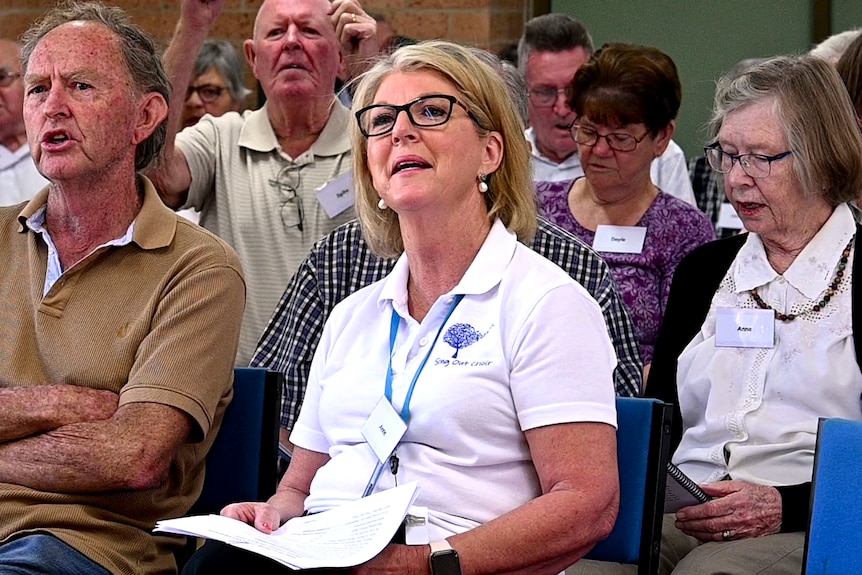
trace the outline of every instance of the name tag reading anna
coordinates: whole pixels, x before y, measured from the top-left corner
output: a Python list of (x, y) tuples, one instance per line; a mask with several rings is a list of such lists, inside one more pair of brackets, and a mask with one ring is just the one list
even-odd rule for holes
[(775, 344), (774, 336), (775, 314), (773, 310), (730, 308), (717, 308), (716, 313), (716, 326), (715, 343), (716, 347), (767, 348), (773, 348)]
[(329, 218), (333, 218), (353, 206), (355, 202), (355, 197), (352, 171), (348, 171), (318, 188), (317, 193), (318, 200)]
[(592, 247), (598, 252), (641, 254), (643, 247), (647, 228), (638, 226), (626, 226), (598, 225), (596, 231)]

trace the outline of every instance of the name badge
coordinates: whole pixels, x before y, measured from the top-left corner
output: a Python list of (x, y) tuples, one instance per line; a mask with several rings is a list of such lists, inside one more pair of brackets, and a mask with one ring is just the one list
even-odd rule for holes
[(739, 230), (744, 229), (744, 226), (732, 204), (726, 202), (721, 204), (718, 222), (718, 228)]
[(382, 397), (370, 414), (361, 431), (363, 436), (381, 462), (385, 463), (393, 452), (406, 431), (408, 427), (386, 398)]
[(352, 171), (348, 171), (323, 185), (316, 190), (317, 194), (317, 199), (329, 217), (332, 218), (353, 207), (355, 203), (355, 196)]
[(597, 227), (592, 248), (600, 252), (621, 253), (640, 254), (643, 249), (647, 228), (638, 226), (625, 226), (599, 225)]
[(773, 310), (730, 308), (717, 308), (716, 313), (716, 328), (715, 343), (716, 347), (765, 348), (773, 348), (775, 344), (774, 334), (775, 322), (775, 314)]

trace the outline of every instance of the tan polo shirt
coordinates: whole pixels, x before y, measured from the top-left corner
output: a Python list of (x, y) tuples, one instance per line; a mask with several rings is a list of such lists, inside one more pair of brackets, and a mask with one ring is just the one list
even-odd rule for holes
[[(217, 118), (209, 116), (179, 133), (175, 143), (185, 156), (192, 176), (186, 207), (201, 209), (200, 224), (223, 238), (237, 250), (245, 270), (248, 294), (237, 365), (248, 365), (265, 327), (290, 279), (315, 242), (338, 226), (354, 218), (352, 207), (330, 219), (318, 200), (317, 189), (350, 169), (352, 160), (349, 132), (351, 114), (341, 103), (334, 100), (330, 119), (312, 147), (297, 158), (291, 158), (280, 147), (267, 115), (267, 106), (240, 115), (232, 112)], [(301, 211), (302, 229), (298, 225)]]
[(166, 481), (150, 490), (85, 494), (44, 492), (13, 484), (0, 483), (0, 542), (31, 532), (50, 532), (116, 574), (158, 574), (176, 572), (172, 551), (180, 541), (150, 534), (156, 520), (184, 515), (199, 494), (203, 480), (203, 462), (232, 394), (232, 370), (244, 300), (244, 284), (238, 257), (227, 244), (209, 232), (177, 216), (163, 205), (151, 184), (145, 179), (144, 204), (136, 219), (131, 244), (100, 248), (63, 273), (43, 298), (48, 252), (43, 238), (23, 223), (47, 202), (47, 187), (23, 208), (0, 208), (0, 359), (0, 386), (25, 387), (49, 384), (72, 384), (118, 392), (120, 406), (136, 401), (170, 405), (187, 413), (195, 422), (190, 442), (181, 446)]

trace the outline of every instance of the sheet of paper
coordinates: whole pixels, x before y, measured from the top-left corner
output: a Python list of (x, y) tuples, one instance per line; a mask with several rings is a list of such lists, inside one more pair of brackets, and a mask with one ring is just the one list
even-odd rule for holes
[(395, 488), (379, 492), (323, 513), (292, 519), (270, 535), (265, 534), (242, 522), (221, 516), (197, 516), (161, 521), (157, 523), (155, 531), (159, 531), (213, 539), (266, 556), (294, 569), (355, 566), (368, 561), (382, 551), (398, 530), (418, 492), (418, 483), (412, 482)]

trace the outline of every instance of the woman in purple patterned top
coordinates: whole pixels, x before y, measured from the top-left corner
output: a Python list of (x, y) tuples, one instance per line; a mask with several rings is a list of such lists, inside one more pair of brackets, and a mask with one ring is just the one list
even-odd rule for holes
[[(650, 180), (650, 162), (664, 152), (673, 134), (681, 97), (681, 89), (676, 67), (670, 57), (657, 49), (624, 44), (608, 44), (594, 54), (590, 61), (579, 69), (572, 81), (569, 104), (579, 117), (571, 128), (586, 177), (569, 182), (538, 182), (537, 189), (540, 210), (546, 218), (592, 245), (608, 263), (633, 320), (646, 372), (651, 361), (673, 274), (679, 261), (697, 246), (714, 239), (714, 230), (708, 218), (694, 207), (659, 190)], [(625, 254), (618, 245), (627, 245)]]

